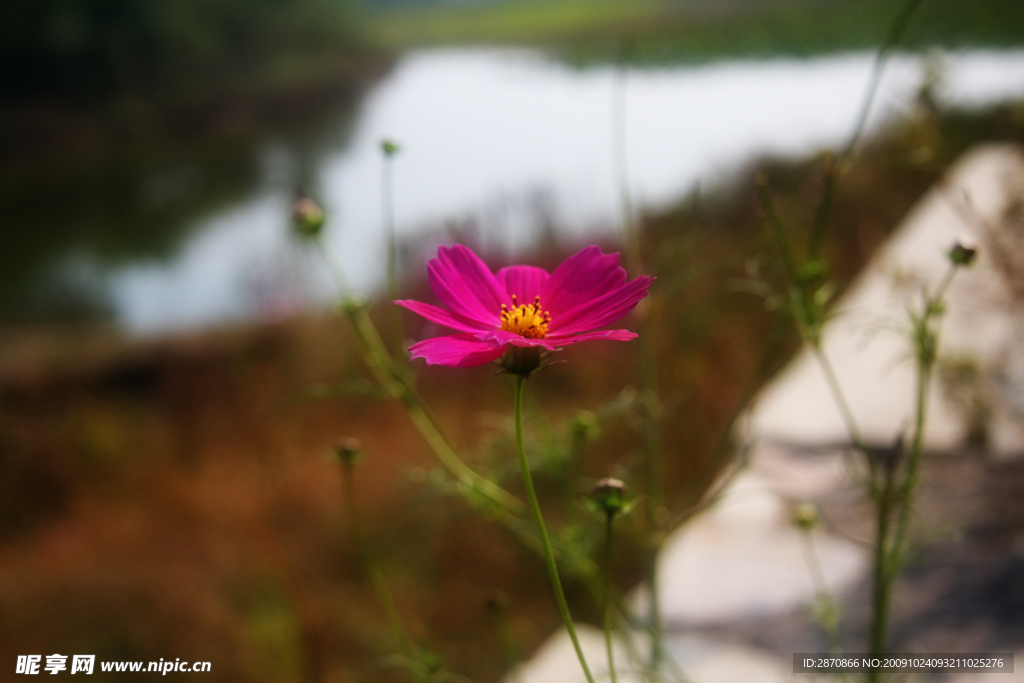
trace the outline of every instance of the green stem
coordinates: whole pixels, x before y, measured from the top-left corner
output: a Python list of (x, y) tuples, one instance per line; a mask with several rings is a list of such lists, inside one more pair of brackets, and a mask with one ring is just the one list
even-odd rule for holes
[(855, 418), (829, 359), (820, 345), (811, 343), (811, 347), (825, 376), (831, 392), (839, 410), (854, 447), (857, 451), (861, 453), (868, 466), (870, 483), (873, 491), (876, 485), (877, 477), (877, 469), (872, 455), (863, 439)]
[(457, 479), (466, 487), (483, 495), (502, 512), (515, 515), (525, 511), (520, 501), (493, 482), (481, 476), (465, 464), (455, 453), (426, 412), (416, 394), (406, 390), (403, 400), (411, 420), (442, 462)]
[(862, 135), (876, 95), (886, 63), (893, 47), (900, 41), (912, 17), (923, 0), (905, 0), (886, 37), (876, 54), (868, 87), (853, 131), (846, 145), (835, 162), (829, 164), (826, 170), (823, 197), (814, 216), (808, 254), (809, 258), (817, 258), (820, 252), (833, 202), (839, 175), (842, 171), (842, 166), (853, 152)]
[(796, 260), (786, 232), (785, 226), (776, 209), (769, 190), (767, 179), (763, 176), (759, 176), (756, 183), (759, 202), (765, 212), (779, 251), (787, 275), (793, 287), (801, 287), (802, 293), (802, 282)]
[(654, 532), (658, 540), (652, 541), (647, 554), (645, 568), (649, 594), (648, 620), (651, 639), (649, 658), (649, 667), (656, 672), (660, 671), (665, 657), (664, 650), (662, 617), (660, 607), (660, 595), (657, 567), (661, 546), (661, 531)]
[(652, 636), (649, 657), (650, 668), (659, 672), (664, 657), (663, 634), (657, 568), (661, 545), (664, 537), (664, 493), (662, 484), (664, 473), (661, 436), (659, 424), (660, 411), (658, 392), (654, 326), (651, 322), (651, 309), (648, 303), (642, 311), (639, 323), (640, 331), (640, 343), (641, 381), (644, 413), (645, 485), (648, 496), (645, 506), (648, 533), (645, 571), (650, 600), (648, 614)]
[(515, 402), (514, 406), (515, 422), (515, 430), (519, 461), (529, 504), (536, 522), (543, 546), (545, 559), (562, 618), (588, 683), (595, 683), (582, 651), (563, 590), (551, 545), (534, 487), (525, 451), (522, 426), (522, 407), (525, 379), (521, 376), (516, 378)]
[[(397, 243), (395, 231), (393, 190), (393, 156), (385, 153), (383, 162), (382, 181), (382, 209), (386, 242), (386, 267), (388, 291), (388, 297), (390, 301), (397, 300), (399, 295), (397, 268)], [(402, 311), (397, 307), (391, 307), (391, 331), (394, 353), (404, 360), (404, 331), (402, 321)]]
[(911, 447), (908, 457), (907, 470), (900, 491), (900, 507), (889, 561), (894, 570), (902, 564), (903, 547), (911, 513), (913, 496), (919, 480), (919, 470), (923, 446), (928, 394), (937, 354), (938, 332), (932, 330), (931, 319), (940, 314), (943, 298), (958, 268), (953, 264), (940, 282), (935, 294), (926, 300), (924, 312), (915, 331), (917, 370), (915, 425)]
[(410, 642), (387, 582), (370, 548), (365, 531), (362, 525), (354, 492), (354, 476), (352, 463), (345, 462), (342, 469), (344, 493), (347, 514), (352, 532), (365, 569), (378, 599), (385, 614), (393, 637), (404, 655), (414, 659)]
[(900, 508), (890, 555), (890, 565), (897, 569), (902, 563), (902, 553), (912, 505), (912, 498), (918, 482), (921, 453), (923, 449), (923, 439), (926, 414), (926, 401), (930, 381), (931, 367), (922, 358), (918, 363), (917, 373), (918, 377), (917, 387), (915, 429), (910, 451), (908, 455), (907, 471), (900, 492)]
[(935, 294), (931, 297), (933, 305), (928, 306), (927, 311), (930, 313), (934, 312), (934, 305), (941, 302), (944, 298), (946, 292), (959, 268), (958, 264), (952, 264), (947, 271), (937, 288)]
[(499, 605), (495, 617), (495, 625), (509, 679), (514, 683), (521, 683), (522, 678), (520, 669), (521, 659), (518, 646), (509, 621), (506, 606)]
[[(870, 650), (873, 657), (879, 657), (884, 653), (887, 627), (892, 574), (890, 570), (887, 551), (893, 489), (896, 467), (888, 467), (885, 472), (885, 485), (879, 496), (877, 506), (876, 537), (874, 563), (874, 572)], [(872, 683), (877, 683), (881, 678), (881, 668), (871, 668), (868, 679)]]
[[(513, 515), (524, 512), (523, 503), (496, 484), (476, 473), (459, 458), (428, 414), (412, 384), (412, 380), (407, 371), (397, 367), (364, 306), (349, 299), (343, 308), (368, 354), (366, 364), (378, 383), (401, 402), (412, 422), (447, 469), (465, 486), (470, 490), (478, 492), (493, 503), (499, 511)], [(326, 235), (321, 235), (317, 244), (334, 279), (341, 296), (345, 297), (349, 290), (340, 261)]]
[(861, 436), (858, 426), (833, 369), (821, 346), (820, 330), (817, 326), (811, 327), (811, 315), (807, 312), (810, 308), (804, 282), (788, 239), (785, 227), (775, 208), (765, 180), (761, 178), (757, 182), (759, 200), (769, 220), (790, 284), (792, 295), (798, 298), (797, 304), (799, 315), (795, 315), (796, 324), (803, 339), (813, 351), (824, 374), (854, 447), (863, 454), (867, 462), (874, 482), (875, 468), (873, 460)]
[(343, 299), (349, 295), (351, 288), (344, 273), (344, 269), (340, 259), (332, 243), (326, 235), (322, 233), (315, 241), (319, 251), (326, 264), (340, 296)]
[(612, 635), (612, 580), (611, 576), (612, 562), (612, 547), (614, 511), (608, 511), (606, 517), (605, 568), (604, 622), (605, 639), (609, 671), (612, 683), (617, 683), (617, 677), (614, 659)]
[[(895, 481), (899, 463), (893, 463), (887, 474), (885, 489), (879, 504), (879, 537), (876, 549), (876, 591), (872, 637), (872, 653), (877, 656), (884, 653), (886, 630), (892, 585), (903, 562), (904, 549), (914, 495), (918, 484), (927, 413), (927, 398), (936, 359), (938, 334), (932, 327), (932, 318), (941, 314), (943, 298), (958, 268), (954, 263), (947, 272), (932, 295), (926, 298), (923, 312), (919, 318), (913, 317), (915, 327), (914, 331), (916, 366), (915, 419), (912, 443), (908, 454), (906, 471), (897, 489)], [(885, 542), (891, 515), (895, 511), (898, 515), (887, 549)], [(872, 671), (870, 681), (875, 683), (879, 680), (880, 672)], [(895, 503), (897, 510), (892, 510)]]
[[(663, 531), (663, 470), (657, 378), (657, 367), (654, 328), (651, 319), (651, 307), (649, 299), (638, 307), (640, 343), (641, 401), (643, 412), (645, 459), (646, 519), (650, 536), (645, 561), (645, 576), (650, 592), (649, 617), (652, 635), (650, 657), (650, 666), (657, 671), (663, 659), (662, 627), (658, 592), (657, 562)], [(611, 118), (612, 128), (612, 161), (620, 192), (623, 216), (623, 241), (627, 266), (634, 277), (644, 273), (640, 237), (629, 184), (626, 135), (626, 98), (627, 76), (625, 65), (628, 47), (622, 44), (619, 65), (614, 75)]]
[(819, 609), (827, 609), (831, 611), (827, 614), (819, 613), (819, 620), (829, 644), (830, 652), (835, 655), (841, 653), (842, 649), (838, 634), (838, 626), (831, 610), (834, 610), (835, 603), (828, 589), (825, 577), (813, 539), (813, 533), (809, 528), (801, 531), (802, 548), (805, 560), (819, 604)]
[(641, 254), (639, 232), (634, 212), (629, 182), (626, 137), (626, 100), (627, 74), (624, 63), (626, 59), (626, 46), (621, 46), (620, 64), (613, 74), (613, 88), (611, 106), (612, 163), (620, 193), (623, 216), (623, 239), (628, 269), (636, 276), (642, 272)]

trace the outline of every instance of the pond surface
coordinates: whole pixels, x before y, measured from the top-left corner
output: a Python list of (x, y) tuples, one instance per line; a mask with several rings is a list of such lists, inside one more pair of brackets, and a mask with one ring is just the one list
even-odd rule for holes
[[(873, 54), (859, 53), (800, 60), (739, 61), (655, 69), (573, 68), (534, 52), (478, 49), (411, 52), (351, 111), (321, 125), (304, 140), (269, 139), (260, 143), (242, 177), (220, 194), (195, 189), (230, 176), (215, 166), (160, 164), (125, 185), (146, 207), (185, 202), (188, 208), (163, 219), (171, 236), (159, 249), (97, 248), (85, 228), (65, 244), (54, 244), (29, 281), (34, 290), (56, 292), (55, 298), (87, 295), (129, 332), (146, 334), (245, 319), (270, 318), (329, 299), (333, 288), (317, 253), (290, 238), (287, 221), (293, 194), (299, 184), (323, 203), (330, 216), (329, 227), (351, 284), (364, 292), (379, 288), (383, 275), (380, 140), (389, 136), (403, 143), (394, 167), (397, 231), (404, 236), (420, 235), (449, 221), (475, 217), (483, 245), (519, 250), (554, 225), (562, 237), (581, 238), (594, 232), (615, 230), (620, 212), (611, 141), (613, 101), (623, 93), (629, 184), (639, 206), (655, 207), (675, 201), (699, 182), (713, 182), (758, 153), (800, 155), (841, 144), (852, 130), (869, 78)], [(943, 102), (979, 105), (1024, 95), (1024, 50), (995, 52), (970, 51), (930, 56), (944, 66), (939, 94)], [(922, 57), (896, 56), (888, 65), (871, 119), (874, 124), (909, 113), (924, 72)], [(115, 236), (153, 229), (144, 210), (111, 217), (99, 210), (93, 222), (121, 221)]]

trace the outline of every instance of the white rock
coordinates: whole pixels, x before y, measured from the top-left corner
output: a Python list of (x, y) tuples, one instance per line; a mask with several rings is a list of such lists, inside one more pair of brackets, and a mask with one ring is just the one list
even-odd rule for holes
[[(949, 267), (944, 252), (960, 237), (972, 238), (980, 247), (975, 265), (958, 273), (947, 293), (947, 311), (941, 326), (940, 357), (970, 361), (978, 367), (980, 384), (994, 412), (989, 428), (993, 450), (1010, 454), (1024, 449), (1021, 417), (1024, 413), (1024, 348), (1018, 341), (1024, 331), (1024, 317), (1014, 289), (1024, 290), (1024, 220), (1007, 215), (1024, 195), (1024, 157), (1016, 147), (1003, 145), (978, 148), (956, 164), (946, 181), (938, 183), (906, 218), (836, 306), (836, 317), (825, 330), (822, 343), (865, 440), (887, 445), (913, 424), (914, 370), (908, 338), (907, 308), (920, 309), (924, 290), (935, 288)], [(748, 429), (759, 437), (794, 444), (825, 444), (849, 441), (848, 431), (817, 359), (806, 348), (758, 398)], [(963, 411), (951, 404), (936, 381), (929, 394), (926, 448), (948, 448), (962, 441), (968, 429)]]
[[(676, 531), (666, 542), (659, 566), (663, 616), (674, 623), (721, 621), (761, 616), (812, 604), (815, 594), (800, 532), (789, 523), (786, 503), (766, 480), (752, 473), (744, 473), (732, 484), (726, 496), (709, 512)], [(848, 587), (867, 567), (863, 549), (817, 530), (814, 534), (814, 548), (825, 574), (828, 590), (833, 593)]]

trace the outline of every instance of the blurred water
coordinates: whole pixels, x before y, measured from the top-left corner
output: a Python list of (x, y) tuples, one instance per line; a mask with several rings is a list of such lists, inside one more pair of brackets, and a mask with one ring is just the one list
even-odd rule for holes
[[(381, 171), (380, 139), (393, 136), (404, 145), (395, 165), (396, 220), (400, 235), (416, 235), (456, 216), (480, 215), (484, 244), (518, 250), (539, 236), (546, 221), (573, 238), (614, 227), (620, 215), (612, 163), (611, 138), (613, 92), (624, 87), (629, 182), (639, 206), (657, 206), (673, 201), (700, 181), (713, 181), (757, 153), (798, 155), (841, 144), (852, 128), (868, 81), (873, 55), (862, 53), (798, 60), (743, 61), (618, 72), (611, 66), (578, 70), (534, 52), (477, 49), (411, 52), (361, 103), (354, 119), (327, 125), (313, 153), (279, 139), (262, 143), (253, 186), (238, 199), (191, 218), (180, 242), (161, 260), (103, 262), (81, 243), (60, 259), (60, 278), (75, 280), (77, 289), (92, 291), (130, 332), (147, 333), (213, 324), (228, 320), (277, 316), (331, 298), (332, 285), (315, 252), (294, 243), (286, 229), (291, 194), (299, 181), (324, 204), (331, 217), (329, 227), (350, 280), (358, 290), (373, 291), (382, 282)], [(970, 51), (935, 56), (944, 67), (939, 97), (945, 103), (982, 104), (1024, 95), (1024, 50), (998, 52)], [(889, 64), (872, 115), (873, 124), (907, 113), (923, 77), (922, 58), (898, 55)], [(154, 201), (188, 183), (149, 181), (147, 188)]]

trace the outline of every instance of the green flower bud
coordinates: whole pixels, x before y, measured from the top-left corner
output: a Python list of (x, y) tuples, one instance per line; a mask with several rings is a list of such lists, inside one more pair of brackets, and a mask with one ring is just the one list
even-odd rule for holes
[(401, 145), (397, 141), (387, 138), (381, 141), (381, 151), (388, 157), (392, 157), (398, 153), (401, 149)]
[(795, 508), (792, 514), (791, 519), (792, 523), (800, 529), (807, 531), (812, 530), (818, 526), (820, 522), (820, 516), (816, 506), (809, 503), (802, 503)]
[(570, 427), (573, 436), (581, 440), (591, 440), (597, 437), (600, 431), (600, 427), (597, 415), (591, 411), (585, 410), (580, 410), (571, 418)]
[(337, 440), (331, 449), (338, 461), (345, 465), (352, 465), (362, 460), (364, 456), (363, 446), (360, 440), (352, 437), (345, 437)]
[(977, 254), (977, 248), (974, 242), (968, 239), (958, 239), (947, 253), (949, 260), (956, 266), (968, 266), (973, 262)]
[(614, 515), (624, 510), (629, 504), (626, 495), (626, 485), (620, 480), (611, 477), (598, 480), (590, 492), (591, 500), (597, 509), (609, 515)]
[(301, 197), (294, 203), (292, 214), (293, 229), (301, 236), (312, 238), (318, 236), (322, 230), (325, 220), (325, 214), (319, 205), (313, 200), (307, 197)]

